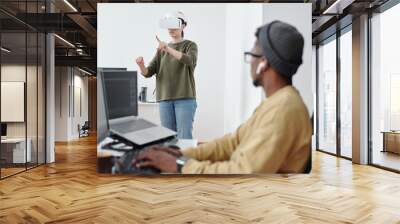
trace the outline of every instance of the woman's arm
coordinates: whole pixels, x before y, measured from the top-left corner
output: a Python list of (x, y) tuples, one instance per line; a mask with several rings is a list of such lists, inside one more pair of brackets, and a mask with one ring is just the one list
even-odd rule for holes
[(136, 60), (136, 62), (139, 68), (141, 73), (144, 77), (148, 78), (158, 73), (160, 61), (160, 56), (158, 51), (156, 54), (150, 62), (148, 66), (146, 67), (144, 62), (143, 57), (138, 57)]
[[(180, 58), (177, 58), (180, 62), (184, 64), (194, 68), (196, 66), (197, 62), (197, 57), (198, 51), (197, 46), (196, 44), (192, 42), (188, 47), (185, 53), (179, 52), (180, 54)], [(172, 50), (174, 50), (173, 48)], [(172, 53), (174, 53), (173, 51)]]
[(178, 60), (180, 60), (182, 57), (182, 52), (176, 50), (168, 46), (165, 42), (160, 40), (156, 34), (156, 40), (158, 41), (159, 45), (157, 49), (160, 51), (160, 50), (166, 52), (170, 54), (175, 58)]
[(143, 76), (147, 76), (148, 72), (148, 69), (146, 68), (144, 64), (144, 60), (143, 57), (138, 57), (136, 60), (136, 62), (139, 67), (140, 71)]
[(197, 55), (198, 51), (197, 46), (195, 43), (191, 43), (186, 53), (181, 52), (174, 49), (170, 47), (164, 42), (162, 41), (156, 36), (156, 38), (159, 44), (158, 49), (159, 51), (163, 51), (166, 52), (171, 55), (178, 60), (187, 65), (193, 67), (195, 67), (197, 62)]
[(166, 52), (168, 53), (178, 60), (181, 60), (183, 53), (172, 48), (168, 46), (166, 46)]

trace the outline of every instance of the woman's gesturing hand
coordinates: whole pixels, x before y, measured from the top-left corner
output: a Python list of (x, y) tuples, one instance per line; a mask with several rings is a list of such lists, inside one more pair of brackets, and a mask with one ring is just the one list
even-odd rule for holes
[(166, 51), (167, 49), (167, 44), (159, 39), (157, 35), (156, 34), (156, 38), (159, 44), (158, 48), (156, 49), (160, 51), (161, 50), (162, 51)]
[(142, 75), (146, 76), (148, 74), (148, 70), (145, 66), (143, 57), (138, 57), (136, 60), (137, 65), (138, 65)]
[(182, 58), (182, 54), (181, 52), (174, 49), (170, 47), (164, 42), (159, 39), (157, 35), (156, 34), (156, 38), (159, 44), (159, 45), (157, 49), (158, 51), (162, 50), (161, 51), (169, 53), (171, 55), (178, 60), (180, 60)]
[(143, 57), (139, 57), (136, 59), (136, 64), (137, 62), (138, 66), (142, 67), (140, 66), (144, 66), (144, 61)]

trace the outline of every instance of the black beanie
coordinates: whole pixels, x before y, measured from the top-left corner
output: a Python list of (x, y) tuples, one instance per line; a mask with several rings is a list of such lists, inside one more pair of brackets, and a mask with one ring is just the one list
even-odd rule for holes
[(274, 21), (264, 25), (257, 30), (256, 35), (262, 48), (263, 54), (268, 61), (268, 63), (282, 75), (291, 78), (296, 72), (298, 68), (302, 63), (302, 57), (303, 51), (304, 41), (303, 37), (294, 26), (288, 24), (280, 21)]

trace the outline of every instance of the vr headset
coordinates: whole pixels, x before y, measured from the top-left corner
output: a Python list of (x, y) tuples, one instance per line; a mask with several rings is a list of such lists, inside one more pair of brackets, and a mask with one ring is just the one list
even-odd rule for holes
[(187, 25), (186, 24), (183, 12), (175, 12), (177, 13), (168, 14), (162, 18), (159, 22), (159, 27), (165, 29), (178, 29), (183, 27), (183, 25)]

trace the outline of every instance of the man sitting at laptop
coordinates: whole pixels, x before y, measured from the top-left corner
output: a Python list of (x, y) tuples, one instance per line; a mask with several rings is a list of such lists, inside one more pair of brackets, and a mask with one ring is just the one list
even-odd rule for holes
[(228, 134), (221, 138), (201, 145), (197, 147), (181, 151), (164, 147), (155, 147), (144, 150), (132, 164), (138, 167), (144, 167), (149, 166), (157, 168), (163, 172), (173, 173), (202, 174), (228, 174), (251, 173), (303, 173), (310, 156), (311, 132), (311, 125), (308, 112), (299, 93), (292, 85), (292, 77), (302, 63), (302, 57), (304, 41), (302, 36), (294, 26), (278, 21), (274, 21), (259, 28), (256, 33), (257, 40), (251, 52), (246, 52), (245, 56), (250, 57), (251, 73), (255, 86), (261, 86), (264, 90), (267, 97), (256, 109), (252, 116), (233, 133)]

